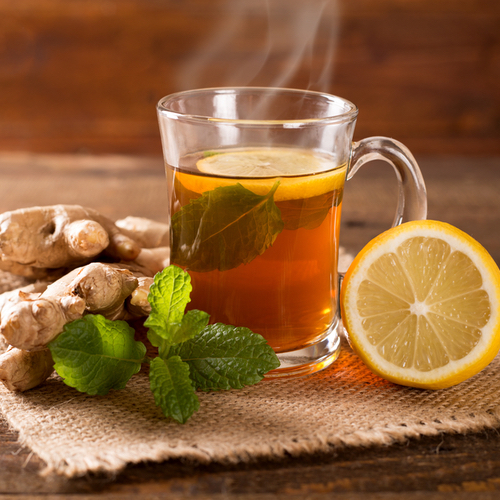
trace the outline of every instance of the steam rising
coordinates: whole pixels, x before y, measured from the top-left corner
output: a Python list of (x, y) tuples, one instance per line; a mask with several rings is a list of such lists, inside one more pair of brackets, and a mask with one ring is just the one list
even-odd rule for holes
[(333, 65), (339, 25), (338, 0), (226, 0), (226, 7), (220, 21), (213, 26), (209, 36), (180, 69), (178, 84), (180, 90), (217, 86), (259, 86), (304, 88), (321, 91), (328, 91), (333, 77)]

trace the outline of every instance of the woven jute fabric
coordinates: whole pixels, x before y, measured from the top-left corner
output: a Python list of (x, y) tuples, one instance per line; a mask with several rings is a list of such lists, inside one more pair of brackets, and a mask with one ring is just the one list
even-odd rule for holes
[(66, 386), (57, 375), (53, 375), (44, 385), (24, 393), (13, 393), (0, 388), (0, 408), (5, 419), (19, 434), (19, 440), (46, 462), (45, 473), (55, 472), (71, 477), (94, 471), (116, 473), (130, 463), (181, 458), (204, 462), (236, 462), (328, 451), (349, 446), (366, 446), (400, 442), (412, 437), (448, 432), (463, 433), (500, 425), (500, 361), (498, 357), (481, 373), (457, 386), (445, 390), (429, 391), (398, 386), (382, 379), (370, 372), (344, 341), (339, 359), (326, 370), (303, 378), (284, 380), (266, 380), (245, 389), (217, 392), (199, 392), (200, 410), (184, 425), (166, 419), (155, 405), (145, 371), (133, 377), (124, 390), (111, 392), (106, 396), (88, 396)]
[(364, 446), (399, 442), (411, 437), (436, 434), (440, 432), (466, 432), (500, 425), (500, 362), (498, 358), (480, 374), (454, 388), (432, 392), (398, 386), (385, 381), (370, 372), (345, 344), (339, 359), (329, 368), (317, 374), (294, 380), (266, 380), (246, 389), (223, 392), (199, 393), (200, 410), (184, 425), (167, 420), (156, 406), (149, 388), (147, 374), (141, 373), (132, 378), (126, 389), (100, 397), (84, 395), (68, 387), (55, 375), (40, 387), (22, 394), (0, 390), (0, 404), (4, 417), (19, 434), (19, 440), (47, 463), (46, 473), (53, 471), (69, 476), (81, 475), (91, 471), (117, 472), (130, 463), (152, 460), (159, 461), (180, 457), (200, 461), (236, 462), (329, 450), (346, 446)]

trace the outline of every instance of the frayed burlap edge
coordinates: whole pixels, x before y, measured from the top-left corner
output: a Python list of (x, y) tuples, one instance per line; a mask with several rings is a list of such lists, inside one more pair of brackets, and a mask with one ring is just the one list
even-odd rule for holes
[[(85, 457), (77, 463), (64, 461), (56, 464), (50, 463), (50, 459), (44, 460), (47, 465), (39, 474), (43, 477), (55, 473), (69, 478), (85, 476), (89, 473), (102, 473), (116, 475), (129, 465), (148, 461), (157, 462), (162, 462), (174, 459), (190, 460), (202, 464), (215, 463), (232, 465), (239, 463), (251, 463), (259, 459), (278, 460), (288, 456), (299, 457), (306, 454), (323, 453), (329, 453), (333, 449), (340, 450), (347, 447), (358, 447), (387, 446), (408, 441), (409, 439), (442, 434), (458, 433), (462, 434), (478, 432), (487, 428), (499, 427), (500, 423), (500, 409), (493, 413), (489, 413), (476, 418), (464, 419), (459, 422), (450, 418), (436, 425), (424, 423), (408, 426), (402, 431), (400, 426), (386, 426), (344, 435), (326, 436), (322, 439), (314, 439), (304, 438), (303, 440), (284, 443), (278, 447), (262, 445), (261, 449), (253, 449), (250, 454), (247, 449), (235, 450), (229, 455), (200, 450), (194, 447), (179, 450), (173, 449), (154, 454), (147, 458), (133, 459), (129, 456), (122, 457), (106, 454), (102, 456)], [(25, 440), (20, 433), (19, 443), (33, 450), (29, 443), (29, 439)]]
[[(46, 456), (42, 449), (38, 449), (38, 455), (47, 464), (40, 472), (40, 476), (48, 476), (53, 473), (71, 478), (80, 477), (92, 473), (118, 474), (129, 465), (148, 461), (162, 462), (174, 459), (188, 460), (202, 464), (215, 463), (225, 464), (250, 463), (259, 459), (278, 460), (288, 456), (297, 457), (307, 454), (326, 453), (348, 447), (358, 447), (387, 446), (406, 442), (410, 439), (443, 434), (459, 433), (464, 434), (478, 432), (487, 428), (495, 428), (500, 426), (500, 407), (493, 411), (469, 418), (463, 418), (459, 421), (451, 417), (437, 422), (421, 422), (417, 424), (407, 425), (403, 429), (398, 425), (375, 426), (369, 430), (330, 436), (326, 435), (322, 438), (304, 438), (298, 441), (292, 440), (277, 446), (261, 444), (250, 451), (246, 448), (232, 449), (230, 454), (200, 449), (196, 447), (175, 448), (167, 449), (144, 458), (134, 458), (129, 455), (121, 456), (104, 452), (100, 455), (73, 460), (64, 459), (54, 464), (51, 456)], [(34, 446), (30, 435), (26, 436), (22, 428), (11, 427), (19, 433), (19, 443), (33, 451), (40, 447)]]

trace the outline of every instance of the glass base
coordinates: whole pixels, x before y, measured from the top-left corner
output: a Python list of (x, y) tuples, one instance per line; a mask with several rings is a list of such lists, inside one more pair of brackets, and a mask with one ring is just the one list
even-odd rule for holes
[(281, 353), (276, 353), (281, 363), (280, 367), (267, 373), (264, 379), (269, 379), (299, 377), (311, 374), (317, 372), (326, 368), (334, 362), (339, 356), (340, 350), (339, 321), (332, 328), (329, 334), (319, 342), (298, 350)]

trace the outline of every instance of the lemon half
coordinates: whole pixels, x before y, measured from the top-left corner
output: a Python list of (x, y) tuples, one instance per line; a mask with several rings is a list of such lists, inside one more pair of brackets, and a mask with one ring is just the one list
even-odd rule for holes
[(217, 153), (198, 160), (196, 165), (201, 175), (190, 174), (181, 172), (176, 173), (176, 178), (186, 189), (200, 194), (218, 187), (232, 185), (239, 183), (256, 194), (263, 195), (268, 194), (278, 178), (280, 184), (274, 196), (275, 201), (302, 199), (320, 195), (343, 187), (346, 175), (346, 165), (338, 166), (331, 157), (324, 156), (309, 150), (286, 148), (254, 148), (252, 149)]
[(413, 221), (391, 229), (380, 235), (366, 245), (352, 263), (344, 279), (341, 292), (341, 305), (344, 324), (352, 347), (371, 370), (390, 381), (403, 385), (423, 388), (438, 389), (455, 385), (478, 373), (492, 361), (500, 349), (500, 270), (486, 250), (470, 236), (453, 226), (439, 221)]

